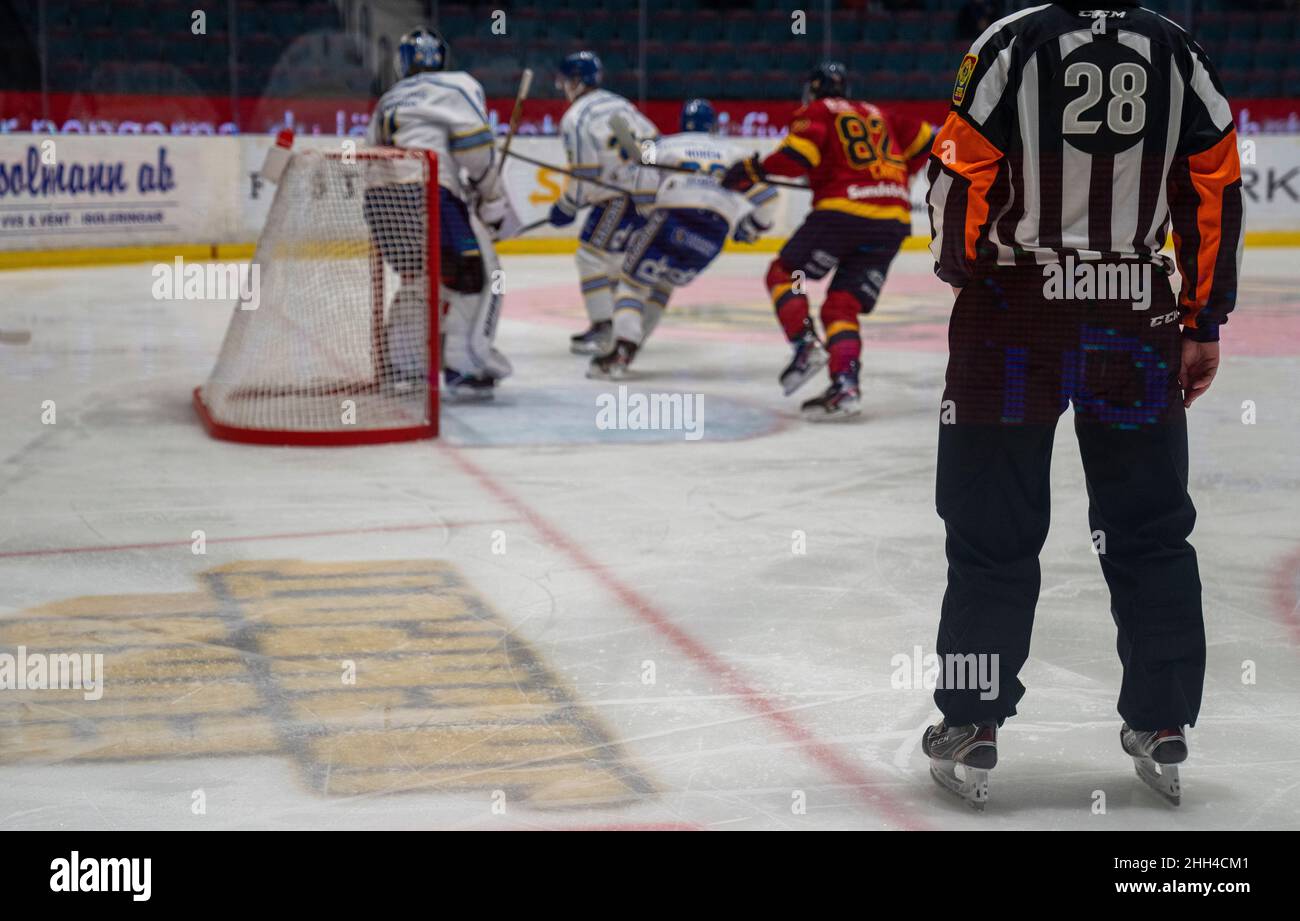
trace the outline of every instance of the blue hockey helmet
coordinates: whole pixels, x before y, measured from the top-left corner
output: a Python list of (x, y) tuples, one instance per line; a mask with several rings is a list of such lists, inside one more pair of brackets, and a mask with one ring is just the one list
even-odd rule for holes
[(412, 30), (400, 38), (396, 53), (396, 64), (399, 75), (404, 78), (416, 73), (427, 71), (440, 71), (445, 68), (450, 49), (440, 34), (433, 30), (421, 27)]
[(716, 112), (708, 100), (701, 98), (696, 98), (687, 101), (683, 106), (680, 121), (680, 130), (684, 132), (709, 132), (714, 128), (716, 121)]
[(805, 102), (815, 99), (834, 97), (847, 97), (849, 92), (847, 70), (843, 64), (833, 61), (826, 61), (818, 65), (809, 75), (804, 91)]
[(564, 57), (560, 64), (558, 72), (558, 78), (564, 81), (575, 80), (588, 87), (594, 87), (599, 86), (603, 78), (603, 66), (598, 56), (592, 51), (585, 50), (570, 54)]

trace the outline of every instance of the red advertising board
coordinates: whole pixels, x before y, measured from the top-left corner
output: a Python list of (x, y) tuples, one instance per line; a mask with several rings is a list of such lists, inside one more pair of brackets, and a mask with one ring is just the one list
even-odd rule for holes
[[(287, 125), (300, 134), (361, 135), (367, 126), (373, 100), (358, 98), (240, 98), (235, 106), (229, 97), (62, 93), (0, 92), (0, 132), (73, 133), (227, 134), (240, 133), (274, 133)], [(750, 137), (775, 137), (783, 134), (798, 101), (722, 101), (716, 102), (721, 130), (728, 134)], [(1300, 133), (1300, 98), (1238, 100), (1233, 107), (1241, 133)], [(522, 135), (555, 135), (566, 104), (562, 99), (529, 100), (520, 129)], [(677, 130), (680, 101), (651, 100), (644, 105), (646, 113), (664, 133)], [(935, 122), (943, 120), (948, 101), (897, 101), (873, 100)], [(489, 120), (499, 127), (507, 122), (513, 99), (489, 99)]]

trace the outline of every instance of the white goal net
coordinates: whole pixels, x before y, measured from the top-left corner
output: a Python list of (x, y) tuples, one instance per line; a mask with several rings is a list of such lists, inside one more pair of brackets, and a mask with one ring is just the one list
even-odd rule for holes
[(213, 436), (251, 442), (289, 444), (348, 444), (432, 437), (437, 432), (437, 172), (432, 153), (371, 148), (349, 155), (313, 151), (295, 152), (281, 177), (253, 260), (254, 295), (237, 304), (216, 364), (208, 381), (195, 391), (195, 406)]

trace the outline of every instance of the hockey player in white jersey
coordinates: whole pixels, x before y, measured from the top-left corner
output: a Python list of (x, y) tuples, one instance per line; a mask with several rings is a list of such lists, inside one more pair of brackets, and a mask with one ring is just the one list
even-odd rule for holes
[[(492, 292), (491, 278), (498, 265), (492, 241), (513, 213), (503, 190), (482, 86), (467, 72), (446, 70), (449, 48), (437, 32), (419, 27), (400, 38), (395, 60), (400, 79), (382, 96), (370, 121), (370, 144), (430, 150), (437, 154), (439, 191), (440, 303), (444, 304), (442, 360), (445, 392), (456, 398), (491, 398), (496, 382), (511, 374), (511, 364), (493, 345), (502, 297)], [(403, 284), (391, 306), (387, 328), (387, 360), (397, 378), (418, 379), (426, 375), (422, 323), (424, 294), (409, 257), (404, 259), (400, 224), (395, 225), (391, 214), (402, 207), (401, 195), (414, 192), (395, 185), (366, 190), (366, 216), (386, 261), (401, 272)]]
[(568, 226), (584, 206), (592, 208), (580, 232), (576, 263), (590, 328), (571, 337), (571, 350), (578, 354), (602, 354), (612, 346), (613, 294), (629, 237), (643, 223), (636, 206), (651, 201), (656, 183), (653, 177), (645, 177), (646, 188), (639, 188), (640, 173), (614, 142), (610, 120), (620, 116), (640, 138), (653, 138), (658, 131), (626, 98), (600, 88), (604, 69), (594, 52), (582, 51), (563, 58), (555, 81), (570, 103), (562, 118), (560, 128), (570, 170), (578, 177), (597, 179), (627, 190), (627, 195), (570, 178), (549, 215), (550, 224)]
[[(653, 143), (654, 164), (687, 168), (692, 172), (662, 171), (644, 167), (640, 171), (657, 177), (658, 187), (644, 227), (637, 231), (628, 247), (613, 302), (613, 341), (605, 353), (592, 359), (586, 376), (598, 379), (620, 379), (658, 321), (674, 289), (690, 283), (721, 252), (728, 234), (740, 242), (753, 242), (772, 227), (777, 190), (761, 183), (742, 193), (723, 189), (719, 183), (729, 163), (748, 154), (735, 143), (711, 133), (717, 118), (712, 105), (705, 99), (692, 99), (684, 105), (681, 117), (681, 133), (664, 137)], [(625, 145), (644, 141), (621, 132)]]

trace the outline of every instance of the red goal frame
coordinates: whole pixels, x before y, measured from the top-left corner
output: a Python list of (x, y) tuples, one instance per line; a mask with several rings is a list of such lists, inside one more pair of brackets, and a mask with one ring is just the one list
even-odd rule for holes
[[(208, 434), (217, 439), (250, 444), (291, 446), (339, 446), (398, 442), (438, 437), (439, 433), (441, 359), (440, 336), (441, 301), (439, 287), (441, 278), (438, 167), (436, 154), (432, 151), (389, 148), (367, 148), (347, 155), (361, 161), (420, 157), (425, 173), (427, 306), (428, 352), (428, 392), (426, 410), (428, 421), (420, 425), (385, 429), (315, 430), (267, 429), (228, 425), (215, 419), (202, 397), (202, 385), (193, 389), (193, 405)], [(374, 380), (357, 384), (358, 389), (378, 386), (383, 373), (381, 341), (385, 298), (384, 264), (379, 248), (372, 236), (369, 246), (372, 314), (372, 348), (374, 356)], [(345, 155), (339, 151), (322, 152), (327, 159), (342, 160)]]

